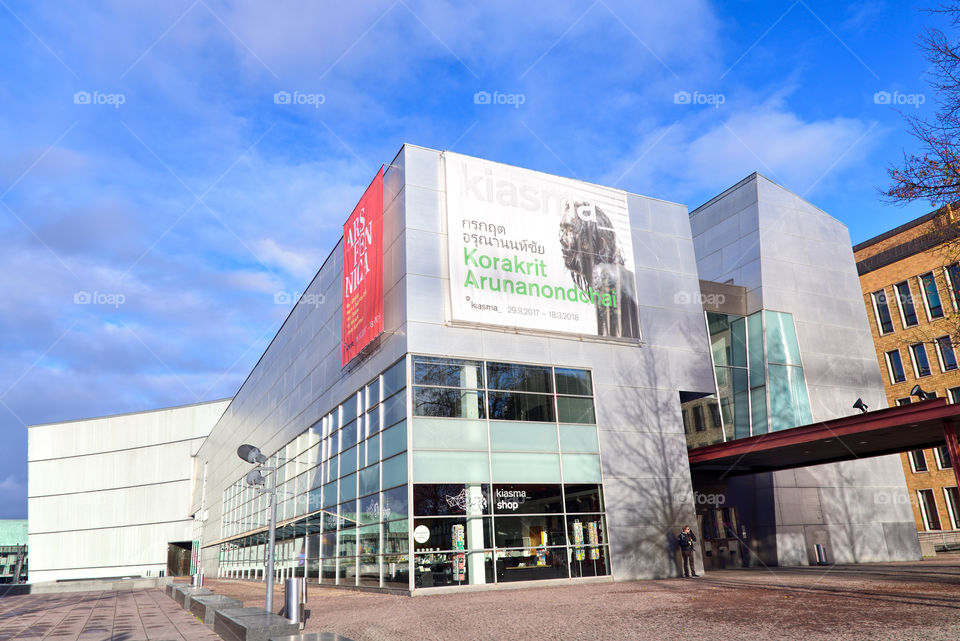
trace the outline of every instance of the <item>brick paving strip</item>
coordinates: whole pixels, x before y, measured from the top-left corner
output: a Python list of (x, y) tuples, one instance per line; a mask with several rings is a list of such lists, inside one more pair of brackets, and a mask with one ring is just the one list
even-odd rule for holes
[(219, 636), (158, 589), (116, 592), (93, 592), (13, 596), (0, 598), (0, 641), (221, 641)]

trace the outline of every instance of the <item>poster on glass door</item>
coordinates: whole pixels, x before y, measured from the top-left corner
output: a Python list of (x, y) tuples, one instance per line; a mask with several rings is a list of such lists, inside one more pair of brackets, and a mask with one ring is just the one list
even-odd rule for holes
[(456, 321), (626, 339), (640, 339), (633, 251), (625, 191), (445, 152), (451, 320)]

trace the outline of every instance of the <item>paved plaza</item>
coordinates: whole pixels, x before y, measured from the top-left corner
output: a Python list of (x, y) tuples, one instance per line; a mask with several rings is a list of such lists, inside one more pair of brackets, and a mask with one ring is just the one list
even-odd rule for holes
[[(358, 641), (536, 639), (691, 639), (708, 638), (748, 640), (951, 640), (960, 639), (960, 555), (916, 563), (713, 571), (701, 578), (532, 588), (413, 597), (310, 587), (307, 632), (334, 632)], [(48, 640), (65, 641), (216, 641), (220, 638), (158, 589), (134, 591), (0, 597), (0, 641)], [(204, 585), (215, 592), (242, 600), (246, 607), (263, 607), (263, 583), (208, 579)], [(278, 585), (275, 603), (278, 613), (283, 604), (282, 583)]]
[(166, 595), (162, 589), (107, 592), (89, 592), (10, 596), (0, 598), (0, 641), (198, 641), (220, 641), (220, 637)]
[[(914, 640), (960, 640), (960, 555), (929, 561), (910, 563), (714, 571), (699, 579), (678, 579), (477, 592), (411, 598), (310, 586), (306, 631), (339, 633), (356, 641), (543, 640), (733, 639), (742, 640)], [(261, 583), (206, 580), (205, 586), (243, 601), (246, 606), (262, 605), (264, 589)], [(278, 612), (282, 605), (282, 586), (278, 586), (275, 604)]]

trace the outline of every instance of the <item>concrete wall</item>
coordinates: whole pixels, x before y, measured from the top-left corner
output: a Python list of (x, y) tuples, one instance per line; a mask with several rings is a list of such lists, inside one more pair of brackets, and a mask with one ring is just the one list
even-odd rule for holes
[(407, 146), (404, 150), (406, 173), (407, 338), (409, 352), (589, 368), (593, 370), (613, 573), (619, 580), (677, 575), (674, 559), (675, 535), (683, 524), (695, 523), (690, 476), (679, 403), (679, 390), (709, 392), (715, 391), (691, 234), (685, 206), (633, 195), (628, 196), (643, 341), (641, 347), (492, 329), (453, 327), (445, 324), (444, 309), (448, 289), (443, 185), (440, 152)]
[[(755, 173), (690, 214), (700, 278), (725, 281), (748, 288), (748, 314), (764, 308), (793, 314), (814, 422), (853, 414), (852, 404), (859, 396), (872, 408), (887, 407), (848, 233), (844, 225), (798, 196)], [(868, 561), (919, 559), (919, 546), (911, 534), (912, 518), (898, 455), (774, 473), (756, 481), (757, 492), (774, 492), (775, 515), (772, 524), (761, 525), (760, 538), (776, 537), (778, 562), (788, 565), (809, 563), (816, 543), (828, 544), (831, 561)]]
[(203, 545), (200, 560), (206, 573), (215, 576), (219, 561), (219, 546), (215, 544), (221, 537), (223, 489), (244, 476), (251, 466), (234, 455), (239, 444), (252, 443), (269, 455), (301, 434), (347, 397), (406, 353), (406, 317), (408, 284), (405, 271), (406, 252), (404, 231), (407, 196), (404, 183), (407, 154), (402, 149), (384, 173), (383, 271), (384, 287), (384, 332), (375, 353), (357, 366), (341, 367), (341, 325), (342, 249), (340, 242), (336, 245), (271, 343), (198, 453), (197, 462), (198, 475), (206, 468), (206, 504), (202, 506), (200, 493), (193, 493), (192, 512), (204, 512)]
[(193, 540), (193, 525), (189, 503), (193, 468), (191, 459), (230, 401), (224, 400), (153, 411), (52, 424), (30, 426), (28, 433), (28, 515), (31, 582), (126, 575), (157, 574), (166, 568), (168, 542)]

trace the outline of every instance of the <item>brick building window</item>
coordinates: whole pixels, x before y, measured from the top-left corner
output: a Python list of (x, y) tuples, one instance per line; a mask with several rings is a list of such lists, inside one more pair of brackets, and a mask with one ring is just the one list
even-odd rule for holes
[(908, 453), (908, 457), (910, 461), (910, 465), (913, 472), (925, 472), (928, 470), (924, 452), (923, 450), (914, 450)]
[(878, 327), (880, 334), (886, 334), (894, 331), (893, 323), (888, 304), (885, 290), (879, 290), (871, 294), (873, 304)]
[(929, 531), (935, 531), (942, 530), (934, 493), (932, 489), (923, 489), (918, 491), (918, 496), (920, 509), (925, 529)]
[(928, 316), (930, 320), (942, 318), (944, 314), (939, 293), (934, 276), (933, 272), (928, 272), (919, 276), (921, 287), (924, 297), (924, 301)]
[(892, 350), (885, 353), (891, 383), (905, 382), (906, 378), (899, 350)]
[(902, 322), (904, 327), (911, 327), (918, 324), (915, 308), (908, 282), (904, 281), (895, 285), (896, 296)]
[(910, 352), (915, 374), (918, 378), (931, 375), (931, 371), (925, 347), (923, 343), (910, 344)]
[(936, 347), (941, 368), (943, 372), (955, 370), (958, 368), (958, 364), (952, 342), (949, 336), (943, 336), (936, 339)]

